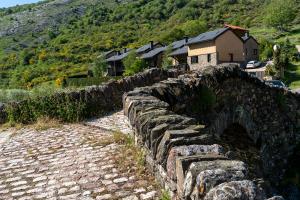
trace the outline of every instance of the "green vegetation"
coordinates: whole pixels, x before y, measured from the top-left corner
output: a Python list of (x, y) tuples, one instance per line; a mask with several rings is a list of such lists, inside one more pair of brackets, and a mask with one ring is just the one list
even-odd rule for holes
[(171, 198), (169, 192), (165, 190), (162, 190), (162, 194), (161, 195), (160, 200), (171, 200)]
[(292, 64), (291, 62), (285, 70), (285, 74), (284, 83), (290, 87), (292, 89), (300, 88), (300, 62), (293, 62)]
[(166, 69), (170, 68), (172, 65), (172, 59), (169, 57), (168, 56), (172, 51), (172, 50), (171, 46), (168, 46), (164, 54), (163, 53), (162, 66), (165, 70)]
[(95, 60), (93, 68), (93, 73), (94, 77), (103, 77), (107, 69), (107, 64), (104, 57), (102, 56), (98, 56)]
[(146, 62), (143, 59), (139, 58), (135, 51), (131, 51), (128, 55), (124, 60), (123, 63), (124, 63), (125, 71), (124, 75), (128, 76), (133, 75), (136, 73), (143, 71), (147, 66)]
[[(258, 38), (259, 42), (266, 40), (272, 43), (285, 41), (288, 37), (292, 45), (300, 42), (300, 17), (299, 12), (291, 12), (287, 18), (288, 24), (284, 22), (284, 31), (278, 31), (274, 28), (265, 28), (266, 19), (271, 18), (272, 22), (280, 17), (268, 12), (269, 9), (277, 10), (275, 3), (280, 0), (240, 0), (234, 1), (224, 0), (220, 1), (214, 0), (140, 0), (134, 1), (130, 0), (121, 2), (112, 0), (75, 0), (67, 3), (63, 2), (55, 3), (50, 0), (41, 3), (15, 7), (7, 9), (0, 9), (0, 88), (31, 89), (46, 83), (53, 83), (57, 80), (65, 80), (69, 77), (80, 74), (85, 74), (92, 68), (96, 77), (103, 75), (104, 67), (98, 56), (103, 52), (113, 48), (120, 49), (124, 47), (135, 48), (152, 40), (167, 44), (177, 39), (181, 39), (185, 36), (194, 36), (205, 31), (220, 27), (225, 23), (249, 27), (254, 36)], [(294, 5), (294, 10), (299, 10), (300, 0), (288, 0), (283, 10)], [(139, 71), (142, 63), (138, 60), (128, 71), (128, 75)], [(263, 58), (268, 58), (270, 54), (270, 45), (267, 49), (263, 49)], [(34, 16), (38, 14), (43, 17), (38, 19)], [(276, 26), (271, 24), (267, 25)]]
[(22, 102), (18, 105), (14, 103), (7, 104), (6, 109), (8, 116), (8, 123), (19, 123), (24, 124), (36, 122), (40, 118), (47, 117), (67, 122), (73, 122), (78, 121), (82, 119), (87, 116), (86, 104), (84, 103), (84, 99), (71, 98), (68, 94), (64, 93), (59, 93), (59, 94), (47, 96), (42, 97), (30, 98)]
[(286, 30), (288, 24), (292, 22), (295, 19), (297, 10), (296, 1), (294, 0), (284, 0), (286, 1), (278, 0), (271, 0), (270, 4), (267, 7), (266, 11), (265, 20), (266, 24), (279, 30)]

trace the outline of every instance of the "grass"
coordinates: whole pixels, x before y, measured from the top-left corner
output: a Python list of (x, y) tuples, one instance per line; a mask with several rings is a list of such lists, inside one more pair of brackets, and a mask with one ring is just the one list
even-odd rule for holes
[(294, 89), (300, 88), (300, 62), (294, 62), (289, 65), (285, 71), (285, 75), (284, 82), (289, 88)]
[(61, 120), (60, 122), (59, 120), (47, 117), (42, 117), (38, 119), (35, 124), (30, 125), (30, 127), (38, 131), (42, 131), (47, 130), (51, 128), (61, 128), (62, 126)]
[(129, 172), (127, 173), (134, 172), (135, 172), (135, 175), (139, 176), (143, 176), (148, 173), (146, 173), (146, 161), (145, 156), (146, 158), (146, 152), (141, 148), (135, 145), (134, 140), (131, 136), (127, 135), (124, 134), (118, 131), (115, 131), (113, 135), (113, 141), (118, 144), (122, 145), (120, 149), (120, 154), (119, 154), (117, 159), (118, 165), (123, 167), (123, 170)]
[(158, 199), (163, 200), (171, 200), (171, 198), (169, 192), (165, 190), (162, 190), (161, 195), (162, 196)]
[(0, 128), (0, 132), (3, 131), (7, 130), (11, 128), (14, 128), (15, 130), (19, 130), (23, 128), (30, 128), (39, 131), (43, 131), (47, 130), (51, 128), (61, 128), (62, 126), (62, 122), (56, 119), (55, 119), (48, 117), (39, 117), (36, 122), (31, 124), (26, 124), (18, 123), (11, 121), (1, 125)]
[(299, 45), (300, 43), (300, 25), (296, 25), (292, 27), (289, 32), (281, 32), (273, 28), (263, 27), (254, 27), (250, 29), (250, 34), (259, 39), (260, 38), (264, 38), (269, 39), (275, 42), (282, 42), (287, 38), (289, 39), (292, 44)]

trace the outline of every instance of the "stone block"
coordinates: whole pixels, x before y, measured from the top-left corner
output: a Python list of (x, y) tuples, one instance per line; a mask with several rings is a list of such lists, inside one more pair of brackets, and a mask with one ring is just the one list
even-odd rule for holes
[(204, 195), (214, 187), (222, 183), (226, 182), (242, 180), (246, 178), (248, 171), (246, 166), (243, 162), (239, 161), (227, 160), (217, 160), (205, 161), (201, 161), (195, 162), (191, 164), (186, 174), (185, 181), (184, 179), (183, 193), (185, 197), (197, 198), (204, 197)]
[(225, 183), (223, 183), (210, 190), (206, 196), (205, 195), (204, 200), (221, 200), (219, 199), (226, 200), (237, 200), (235, 199), (243, 200), (247, 200), (251, 199), (256, 200), (261, 200), (265, 199), (265, 195), (263, 191), (256, 186), (252, 181), (246, 180), (242, 180), (244, 181), (233, 181)]
[[(191, 164), (195, 162), (205, 161), (222, 160), (227, 160), (227, 158), (225, 156), (213, 153), (198, 153), (200, 154), (189, 156), (183, 156), (177, 157), (176, 162), (176, 171), (177, 187), (177, 191), (179, 196), (183, 196), (184, 188), (185, 177), (188, 171)], [(193, 180), (195, 183), (195, 178)]]
[(173, 147), (170, 151), (168, 155), (167, 162), (167, 171), (168, 175), (172, 180), (176, 181), (176, 161), (177, 157), (182, 156), (190, 156), (199, 154), (204, 153), (211, 153), (220, 154), (220, 155), (224, 154), (224, 149), (219, 145), (216, 144), (212, 145), (186, 145)]

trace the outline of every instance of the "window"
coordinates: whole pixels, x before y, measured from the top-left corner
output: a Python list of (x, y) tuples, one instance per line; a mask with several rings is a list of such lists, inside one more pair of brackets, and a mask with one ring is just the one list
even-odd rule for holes
[(258, 50), (257, 49), (253, 49), (253, 55), (257, 55), (258, 54)]
[(248, 49), (246, 47), (245, 52), (245, 54), (248, 55)]
[(193, 64), (198, 63), (198, 56), (192, 56), (191, 59), (191, 63)]
[(211, 54), (207, 54), (207, 62), (211, 62)]

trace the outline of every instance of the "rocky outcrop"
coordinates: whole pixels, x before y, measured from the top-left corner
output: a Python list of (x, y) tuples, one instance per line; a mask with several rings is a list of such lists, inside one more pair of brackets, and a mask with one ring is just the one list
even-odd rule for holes
[[(177, 78), (172, 78), (148, 87), (138, 88), (124, 95), (123, 100), (124, 112), (135, 131), (136, 142), (146, 147), (148, 151), (147, 161), (156, 174), (159, 182), (171, 191), (174, 199), (265, 199), (271, 195), (265, 186), (268, 181), (276, 183), (282, 178), (287, 164), (287, 156), (291, 154), (297, 142), (296, 137), (299, 133), (295, 130), (299, 127), (298, 121), (300, 116), (293, 111), (300, 110), (300, 97), (282, 89), (271, 88), (259, 80), (249, 75), (233, 65), (212, 67), (205, 70), (182, 75)], [(236, 145), (250, 147), (241, 149), (242, 153), (229, 151), (227, 144), (228, 138), (223, 139), (224, 131), (233, 124), (237, 124), (245, 129), (247, 136), (241, 135), (232, 135), (243, 144)], [(259, 162), (252, 161), (250, 156), (245, 160), (237, 155), (248, 153), (253, 148), (257, 148)], [(264, 173), (262, 177), (254, 171), (255, 167)], [(253, 155), (251, 151), (249, 155)]]

